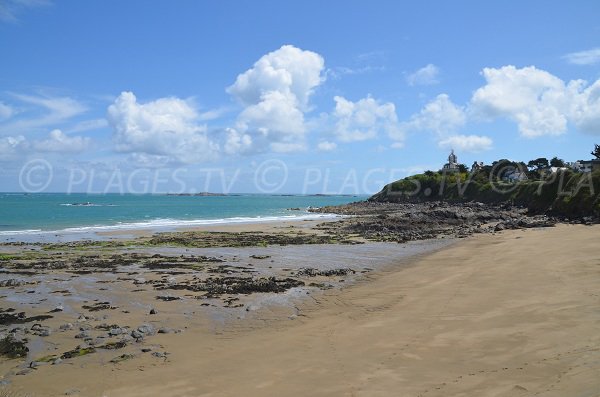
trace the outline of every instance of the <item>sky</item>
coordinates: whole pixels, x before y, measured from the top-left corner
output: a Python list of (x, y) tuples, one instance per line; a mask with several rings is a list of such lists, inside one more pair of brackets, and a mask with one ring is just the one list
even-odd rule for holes
[(414, 173), (440, 169), (452, 148), (461, 163), (490, 162), (503, 158), (522, 161), (555, 156), (570, 161), (589, 158), (595, 143), (600, 143), (600, 2), (594, 1), (312, 1), (232, 1), (0, 0), (0, 192), (164, 193), (175, 192), (373, 194), (386, 183)]

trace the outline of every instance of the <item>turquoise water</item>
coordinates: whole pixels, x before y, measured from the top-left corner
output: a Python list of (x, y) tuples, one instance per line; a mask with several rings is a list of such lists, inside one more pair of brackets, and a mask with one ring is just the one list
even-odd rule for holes
[[(33, 234), (52, 231), (99, 231), (104, 230), (167, 227), (221, 223), (246, 222), (313, 217), (318, 215), (309, 213), (306, 208), (342, 204), (365, 199), (367, 196), (320, 196), (244, 195), (196, 197), (192, 196), (94, 194), (32, 194), (0, 193), (0, 235), (25, 234)], [(298, 210), (287, 210), (291, 208), (301, 208)]]

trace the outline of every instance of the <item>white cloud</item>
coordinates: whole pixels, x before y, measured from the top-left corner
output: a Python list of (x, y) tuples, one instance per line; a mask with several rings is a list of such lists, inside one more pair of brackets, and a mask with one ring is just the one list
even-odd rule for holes
[(80, 132), (100, 129), (108, 126), (108, 121), (104, 118), (100, 119), (86, 120), (79, 122), (72, 127), (65, 130), (70, 133), (73, 132)]
[(14, 93), (10, 95), (24, 105), (19, 114), (20, 118), (13, 117), (8, 123), (3, 123), (0, 127), (0, 131), (7, 131), (8, 133), (21, 132), (28, 132), (32, 130), (37, 129), (55, 126), (83, 113), (87, 111), (87, 107), (75, 99), (68, 97), (58, 97), (39, 95), (34, 95), (16, 94)]
[(454, 135), (441, 139), (438, 143), (439, 147), (445, 148), (456, 149), (465, 152), (479, 152), (489, 150), (492, 148), (493, 142), (491, 138), (485, 136), (469, 135)]
[(600, 135), (600, 80), (596, 80), (593, 84), (586, 88), (579, 91), (575, 101), (575, 105), (571, 107), (570, 115), (570, 119), (580, 131), (592, 134)]
[(369, 96), (356, 102), (353, 102), (339, 96), (334, 96), (336, 106), (332, 116), (335, 121), (334, 133), (339, 140), (343, 142), (352, 142), (368, 140), (377, 137), (380, 132), (385, 132), (393, 139), (397, 141), (403, 141), (404, 135), (399, 126), (394, 104), (389, 102), (381, 104), (376, 100)]
[(433, 64), (429, 64), (407, 76), (406, 79), (407, 83), (411, 86), (420, 85), (431, 85), (439, 83), (438, 77), (439, 75), (439, 68)]
[(507, 117), (516, 122), (521, 134), (527, 137), (532, 137), (544, 135), (560, 135), (567, 131), (567, 118), (565, 110), (569, 105), (570, 88), (560, 79), (547, 72), (531, 66), (520, 69), (510, 65), (499, 69), (485, 68), (482, 73), (488, 84), (475, 91), (471, 100), (471, 109), (476, 116), (482, 116), (486, 118)]
[(0, 138), (0, 160), (11, 160), (24, 155), (36, 153), (78, 153), (83, 151), (90, 145), (91, 139), (78, 136), (72, 137), (65, 134), (61, 131), (57, 129), (50, 132), (47, 138), (42, 140), (29, 140), (22, 135)]
[(318, 54), (310, 51), (305, 51), (290, 45), (284, 45), (279, 49), (263, 56), (247, 71), (237, 76), (235, 83), (226, 90), (245, 107), (238, 117), (237, 129), (239, 133), (249, 135), (255, 150), (262, 150), (268, 147), (275, 151), (288, 151), (292, 148), (299, 150), (305, 148), (304, 140), (307, 133), (303, 115), (309, 110), (309, 99), (317, 86), (323, 82), (324, 59)]
[(414, 131), (426, 131), (433, 132), (439, 135), (447, 135), (461, 127), (466, 123), (466, 115), (463, 108), (453, 103), (447, 94), (440, 94), (433, 100), (426, 104), (420, 112), (412, 116), (409, 121), (401, 123), (401, 128), (407, 132)]
[(600, 79), (589, 86), (582, 80), (572, 80), (567, 83), (552, 74), (532, 66), (519, 69), (509, 65), (498, 69), (486, 68), (482, 71), (487, 83), (473, 94), (470, 105), (470, 113), (475, 117), (492, 120), (498, 117), (506, 117), (517, 123), (520, 134), (529, 138), (547, 135), (561, 135), (567, 131), (569, 122), (574, 123), (577, 128), (584, 132), (600, 133)]
[(0, 120), (5, 120), (11, 117), (14, 113), (14, 109), (10, 106), (2, 102), (0, 102)]
[(52, 3), (47, 0), (4, 0), (0, 2), (0, 21), (9, 22), (15, 22), (18, 20), (17, 15), (25, 9), (48, 5)]
[(326, 141), (322, 141), (318, 143), (317, 148), (319, 151), (323, 151), (326, 152), (335, 150), (337, 148), (337, 144), (334, 142)]
[(60, 129), (56, 129), (51, 131), (47, 139), (39, 141), (34, 141), (31, 146), (35, 151), (40, 152), (72, 153), (78, 153), (83, 151), (90, 145), (90, 138), (78, 136), (72, 137), (65, 134)]
[(4, 161), (13, 159), (22, 149), (26, 148), (27, 144), (25, 137), (21, 135), (14, 137), (6, 137), (0, 138), (0, 160)]
[(115, 150), (123, 152), (142, 153), (150, 155), (168, 156), (175, 161), (186, 163), (195, 163), (214, 159), (218, 153), (220, 147), (206, 136), (206, 127), (197, 123), (198, 115), (195, 109), (186, 101), (175, 97), (163, 98), (142, 104), (137, 102), (135, 95), (130, 92), (123, 92), (108, 109), (107, 116), (108, 121), (114, 131)]
[(578, 52), (570, 53), (562, 57), (572, 64), (581, 65), (592, 65), (600, 62), (600, 48), (594, 48), (592, 49)]
[(250, 150), (252, 146), (252, 138), (250, 135), (241, 133), (234, 129), (229, 128), (225, 131), (227, 132), (226, 142), (225, 140), (224, 149), (225, 153), (229, 154), (233, 154), (244, 153)]

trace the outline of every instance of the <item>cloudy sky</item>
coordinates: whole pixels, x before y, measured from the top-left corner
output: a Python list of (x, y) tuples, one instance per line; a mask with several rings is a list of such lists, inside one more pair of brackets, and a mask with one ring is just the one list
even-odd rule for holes
[[(136, 191), (152, 182), (155, 191), (193, 191), (335, 193), (373, 193), (381, 184), (415, 172), (440, 168), (452, 147), (464, 163), (505, 158), (520, 160), (557, 156), (569, 161), (588, 158), (594, 143), (600, 143), (600, 3), (596, 1), (455, 1), (293, 1), (100, 1), (0, 0), (0, 191), (24, 191), (24, 181), (48, 191)], [(53, 174), (47, 181), (44, 172)]]

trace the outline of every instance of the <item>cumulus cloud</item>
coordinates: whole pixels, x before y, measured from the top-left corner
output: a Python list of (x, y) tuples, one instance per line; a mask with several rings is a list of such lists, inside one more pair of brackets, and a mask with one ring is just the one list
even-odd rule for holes
[(11, 137), (11, 136), (0, 138), (0, 160), (4, 161), (13, 159), (22, 149), (26, 148), (27, 144), (25, 137), (21, 135), (15, 137)]
[(227, 88), (227, 92), (239, 101), (245, 107), (239, 115), (236, 128), (240, 134), (247, 135), (256, 150), (261, 150), (267, 147), (275, 151), (301, 150), (305, 147), (304, 140), (307, 131), (304, 120), (304, 114), (310, 110), (309, 100), (316, 87), (323, 82), (324, 60), (318, 53), (302, 50), (290, 45), (284, 45), (279, 49), (263, 56), (248, 70), (238, 76), (234, 84)]
[(337, 144), (334, 142), (326, 141), (322, 141), (318, 143), (317, 148), (319, 151), (323, 151), (326, 152), (335, 150), (337, 148)]
[(47, 139), (33, 142), (32, 147), (35, 151), (40, 152), (72, 153), (78, 153), (83, 151), (90, 145), (90, 138), (78, 136), (68, 136), (58, 129), (56, 129), (51, 131)]
[(239, 132), (231, 127), (226, 130), (227, 134), (226, 141), (225, 140), (224, 149), (225, 153), (232, 155), (233, 154), (244, 153), (248, 151), (252, 148), (252, 138), (250, 135)]
[(570, 53), (562, 57), (567, 61), (572, 64), (579, 65), (592, 65), (600, 62), (600, 48), (594, 48), (588, 50), (577, 52)]
[(413, 115), (409, 121), (401, 123), (401, 128), (407, 132), (416, 131), (434, 132), (439, 135), (446, 135), (454, 131), (463, 126), (466, 122), (466, 116), (464, 108), (457, 105), (452, 102), (447, 94), (439, 94), (436, 98), (425, 105), (419, 113)]
[(441, 139), (438, 143), (439, 146), (443, 148), (456, 149), (465, 152), (479, 152), (489, 150), (492, 148), (493, 142), (491, 138), (485, 136), (471, 135), (453, 135)]
[(22, 135), (0, 138), (0, 160), (11, 160), (24, 155), (36, 153), (79, 153), (85, 150), (91, 142), (90, 138), (77, 136), (69, 136), (57, 129), (51, 131), (46, 139), (36, 140), (29, 140)]
[(600, 80), (596, 80), (593, 84), (586, 88), (579, 91), (574, 104), (571, 108), (570, 115), (570, 119), (580, 131), (587, 133), (600, 135)]
[(198, 115), (197, 111), (186, 101), (175, 97), (162, 98), (157, 100), (145, 103), (138, 103), (134, 94), (130, 92), (123, 92), (108, 109), (107, 116), (108, 121), (114, 132), (113, 136), (116, 150), (121, 152), (142, 153), (150, 155), (167, 156), (174, 161), (184, 163), (195, 163), (213, 159), (218, 155), (219, 145), (207, 138), (206, 127), (197, 123)]
[(335, 122), (334, 133), (339, 140), (343, 142), (351, 142), (362, 141), (372, 139), (378, 136), (379, 132), (385, 132), (391, 138), (397, 141), (403, 141), (404, 135), (399, 126), (394, 104), (389, 102), (387, 103), (381, 103), (369, 96), (356, 102), (353, 102), (339, 96), (335, 96), (334, 99), (336, 103), (335, 109), (332, 115)]
[(498, 117), (505, 117), (514, 121), (522, 135), (529, 138), (547, 135), (561, 135), (567, 131), (569, 122), (573, 122), (583, 132), (599, 133), (600, 117), (600, 84), (598, 80), (589, 87), (584, 80), (574, 80), (567, 83), (552, 74), (532, 66), (519, 69), (510, 65), (498, 69), (486, 68), (482, 72), (487, 84), (476, 90), (471, 99), (470, 110), (474, 117), (493, 120)]
[(405, 77), (407, 82), (410, 86), (421, 85), (433, 85), (439, 83), (438, 77), (439, 75), (439, 68), (432, 64), (428, 64), (409, 75)]
[(471, 100), (471, 107), (475, 114), (483, 117), (492, 119), (501, 116), (510, 118), (517, 123), (520, 133), (527, 137), (532, 137), (544, 135), (560, 135), (567, 131), (567, 117), (564, 111), (569, 105), (569, 94), (572, 87), (567, 87), (562, 80), (545, 71), (536, 68), (532, 66), (519, 69), (511, 65), (499, 69), (485, 68), (482, 73), (486, 81), (486, 85), (476, 90)]

